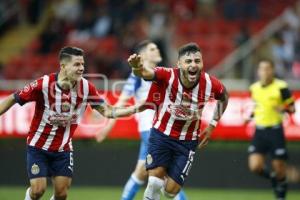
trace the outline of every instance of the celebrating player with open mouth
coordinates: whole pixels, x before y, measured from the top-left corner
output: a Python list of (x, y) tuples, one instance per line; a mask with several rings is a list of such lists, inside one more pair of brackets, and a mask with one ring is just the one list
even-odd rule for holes
[(22, 105), (31, 101), (36, 102), (35, 109), (35, 113), (32, 121), (27, 139), (27, 171), (30, 182), (30, 186), (26, 192), (25, 200), (35, 200), (40, 199), (46, 189), (47, 183), (47, 177), (51, 177), (54, 187), (54, 194), (50, 200), (65, 200), (67, 197), (67, 192), (71, 184), (73, 172), (73, 155), (72, 138), (76, 128), (86, 108), (88, 103), (95, 109), (104, 116), (110, 118), (126, 116), (135, 112), (135, 107), (119, 108), (115, 108), (105, 103), (98, 93), (94, 85), (82, 77), (84, 70), (84, 54), (83, 50), (73, 47), (65, 47), (59, 52), (60, 69), (59, 73), (55, 73), (41, 77), (41, 78), (27, 85), (22, 89), (9, 96), (0, 103), (0, 116), (4, 113), (16, 103)]
[[(148, 177), (148, 174), (145, 167), (145, 162), (147, 154), (147, 149), (151, 126), (154, 115), (154, 111), (149, 109), (140, 113), (136, 117), (141, 138), (141, 142), (139, 154), (139, 158), (134, 171), (129, 179), (126, 184), (123, 190), (121, 200), (133, 200), (136, 194), (143, 183), (145, 183)], [(151, 86), (151, 82), (143, 80), (142, 78), (131, 74), (127, 80), (124, 86), (120, 97), (116, 105), (119, 106), (124, 106), (128, 100), (132, 97), (134, 97), (135, 102), (142, 103), (146, 100), (149, 90)], [(155, 68), (158, 63), (162, 60), (159, 49), (156, 44), (148, 40), (144, 40), (138, 44), (136, 48), (136, 52), (140, 54), (143, 59), (144, 63), (144, 67), (151, 68)], [(97, 141), (101, 141), (105, 138), (112, 128), (116, 121), (115, 119), (111, 119), (104, 129), (97, 133)], [(182, 189), (176, 197), (176, 200), (186, 200), (186, 196)]]
[[(129, 57), (128, 61), (135, 75), (147, 80), (153, 81), (150, 90), (145, 107), (155, 109), (155, 115), (150, 135), (146, 165), (149, 175), (148, 184), (144, 194), (144, 200), (160, 200), (160, 190), (167, 198), (174, 198), (181, 188), (191, 168), (195, 151), (197, 146), (202, 147), (206, 145), (218, 121), (227, 107), (228, 95), (225, 88), (219, 80), (203, 71), (203, 61), (200, 49), (195, 43), (190, 43), (183, 46), (179, 49), (178, 63), (178, 67), (174, 68), (163, 68), (159, 67), (153, 68), (144, 67), (143, 60), (140, 55), (134, 54)], [(204, 130), (200, 132), (201, 114), (205, 103), (212, 98), (217, 99), (217, 105), (212, 119), (208, 127)], [(199, 140), (200, 134), (204, 136), (199, 145)]]

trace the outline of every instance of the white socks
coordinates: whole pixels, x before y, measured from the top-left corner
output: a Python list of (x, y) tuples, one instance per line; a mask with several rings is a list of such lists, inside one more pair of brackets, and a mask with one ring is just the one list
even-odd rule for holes
[[(30, 187), (26, 190), (25, 199), (23, 200), (32, 200), (30, 196)], [(55, 200), (54, 196), (53, 196), (49, 199), (51, 200)]]
[(26, 190), (25, 199), (26, 200), (32, 200), (30, 196), (30, 187)]
[(131, 177), (137, 184), (142, 185), (146, 182), (142, 180), (141, 180), (134, 174), (132, 174)]
[(161, 189), (164, 185), (164, 180), (161, 179), (153, 176), (149, 176), (148, 180), (148, 184), (146, 189), (144, 193), (144, 197), (143, 200), (160, 200), (160, 191)]

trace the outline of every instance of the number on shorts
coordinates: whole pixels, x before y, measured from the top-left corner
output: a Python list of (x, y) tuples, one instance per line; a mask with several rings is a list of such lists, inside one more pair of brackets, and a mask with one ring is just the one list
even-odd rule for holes
[(70, 166), (73, 166), (73, 152), (70, 152)]
[(194, 153), (194, 151), (190, 151), (189, 154), (189, 156), (186, 164), (182, 172), (183, 175), (188, 176), (190, 169), (191, 169), (194, 158), (195, 151)]

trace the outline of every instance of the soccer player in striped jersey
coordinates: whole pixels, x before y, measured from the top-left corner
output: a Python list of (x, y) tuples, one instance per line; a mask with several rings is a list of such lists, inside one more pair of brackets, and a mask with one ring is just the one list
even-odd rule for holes
[[(191, 168), (196, 148), (205, 146), (208, 142), (212, 132), (220, 119), (227, 106), (228, 99), (228, 95), (224, 86), (218, 79), (205, 73), (203, 69), (203, 61), (201, 51), (197, 44), (193, 43), (189, 43), (180, 48), (178, 54), (178, 67), (172, 68), (165, 68), (159, 67), (153, 68), (148, 68), (144, 66), (144, 61), (140, 55), (134, 54), (129, 57), (128, 61), (135, 75), (141, 77), (146, 80), (152, 80), (152, 84), (144, 107), (155, 109), (155, 115), (152, 128), (150, 134), (148, 149), (148, 154), (146, 158), (146, 167), (149, 175), (148, 184), (144, 194), (144, 200), (160, 200), (160, 190), (167, 198), (174, 198), (181, 188)], [(217, 100), (217, 105), (213, 115), (213, 118), (205, 130), (200, 131), (201, 119), (201, 114), (206, 102), (212, 98)], [(204, 135), (201, 141), (199, 145), (199, 137)]]
[(9, 96), (0, 103), (0, 116), (4, 113), (16, 103), (22, 105), (28, 102), (35, 102), (35, 113), (33, 118), (31, 124), (27, 139), (27, 171), (30, 182), (30, 186), (26, 192), (25, 200), (36, 200), (41, 198), (47, 186), (47, 177), (51, 177), (54, 187), (54, 193), (51, 200), (65, 200), (67, 197), (67, 192), (71, 184), (73, 172), (73, 155), (72, 138), (75, 130), (88, 104), (104, 116), (110, 118), (121, 116), (126, 116), (135, 112), (135, 107), (121, 108), (115, 108), (105, 103), (105, 102), (98, 93), (94, 85), (83, 77), (84, 67), (84, 51), (75, 47), (65, 47), (59, 52), (60, 72), (44, 76), (27, 85), (22, 89)]
[[(150, 130), (154, 116), (154, 111), (149, 109), (136, 115), (141, 141), (138, 161), (134, 171), (124, 187), (122, 195), (121, 200), (133, 200), (141, 185), (144, 184), (148, 177), (148, 174), (145, 167), (145, 162), (147, 154), (148, 138), (149, 140)], [(134, 97), (135, 102), (142, 103), (147, 100), (147, 96), (152, 82), (146, 81), (132, 73), (128, 78), (116, 105), (119, 106), (124, 106), (128, 100), (132, 97)], [(151, 69), (155, 68), (158, 63), (162, 60), (159, 49), (156, 44), (148, 40), (146, 40), (141, 42), (137, 45), (136, 52), (142, 56), (144, 62), (144, 66)], [(108, 123), (104, 129), (97, 134), (96, 138), (99, 142), (103, 140), (111, 130), (117, 120), (112, 119)], [(181, 190), (179, 194), (176, 196), (176, 200), (186, 200), (185, 193)]]
[[(274, 75), (274, 65), (272, 61), (266, 59), (260, 61), (258, 65), (258, 73), (259, 81), (258, 81), (250, 86), (251, 96), (255, 103), (255, 108), (253, 113), (253, 117), (256, 125), (256, 130), (251, 144), (248, 149), (249, 153), (249, 168), (252, 172), (270, 180), (277, 200), (285, 200), (287, 189), (287, 183), (286, 176), (287, 166), (286, 161), (288, 157), (287, 150), (285, 144), (284, 131), (282, 125), (283, 113), (291, 113), (295, 112), (294, 100), (286, 82), (275, 78)], [(266, 155), (271, 155), (271, 170), (266, 167)]]

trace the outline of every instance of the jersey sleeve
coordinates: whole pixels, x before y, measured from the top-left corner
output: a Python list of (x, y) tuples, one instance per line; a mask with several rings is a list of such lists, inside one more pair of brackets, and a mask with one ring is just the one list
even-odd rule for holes
[(154, 70), (155, 75), (154, 80), (160, 82), (158, 81), (168, 82), (171, 76), (172, 70), (171, 68), (160, 67), (156, 67)]
[(34, 101), (38, 101), (40, 96), (42, 93), (42, 87), (43, 79), (41, 78), (39, 79), (34, 81), (24, 86), (25, 87), (21, 89), (16, 91), (14, 94), (15, 101), (21, 106), (27, 103), (28, 102)]
[(87, 101), (91, 106), (92, 108), (96, 108), (95, 107), (104, 103), (105, 103), (105, 102), (104, 98), (100, 95), (95, 86), (91, 83), (89, 83), (89, 92)]
[(160, 88), (157, 82), (152, 82), (151, 86), (149, 90), (147, 98), (145, 102), (145, 106), (147, 109), (151, 109), (156, 110), (156, 108), (158, 108), (159, 104), (160, 106), (163, 100), (162, 93), (160, 92)]
[(140, 88), (141, 84), (141, 78), (140, 78), (136, 76), (132, 73), (131, 73), (126, 82), (123, 88), (122, 93), (126, 95), (127, 96), (134, 96), (134, 95), (139, 88)]
[(211, 81), (212, 85), (211, 93), (213, 98), (215, 98), (217, 100), (221, 100), (223, 96), (225, 91), (225, 87), (216, 77), (212, 76), (210, 76)]
[(281, 87), (280, 92), (283, 104), (285, 105), (289, 105), (294, 103), (294, 100), (290, 91), (287, 86), (282, 88)]

